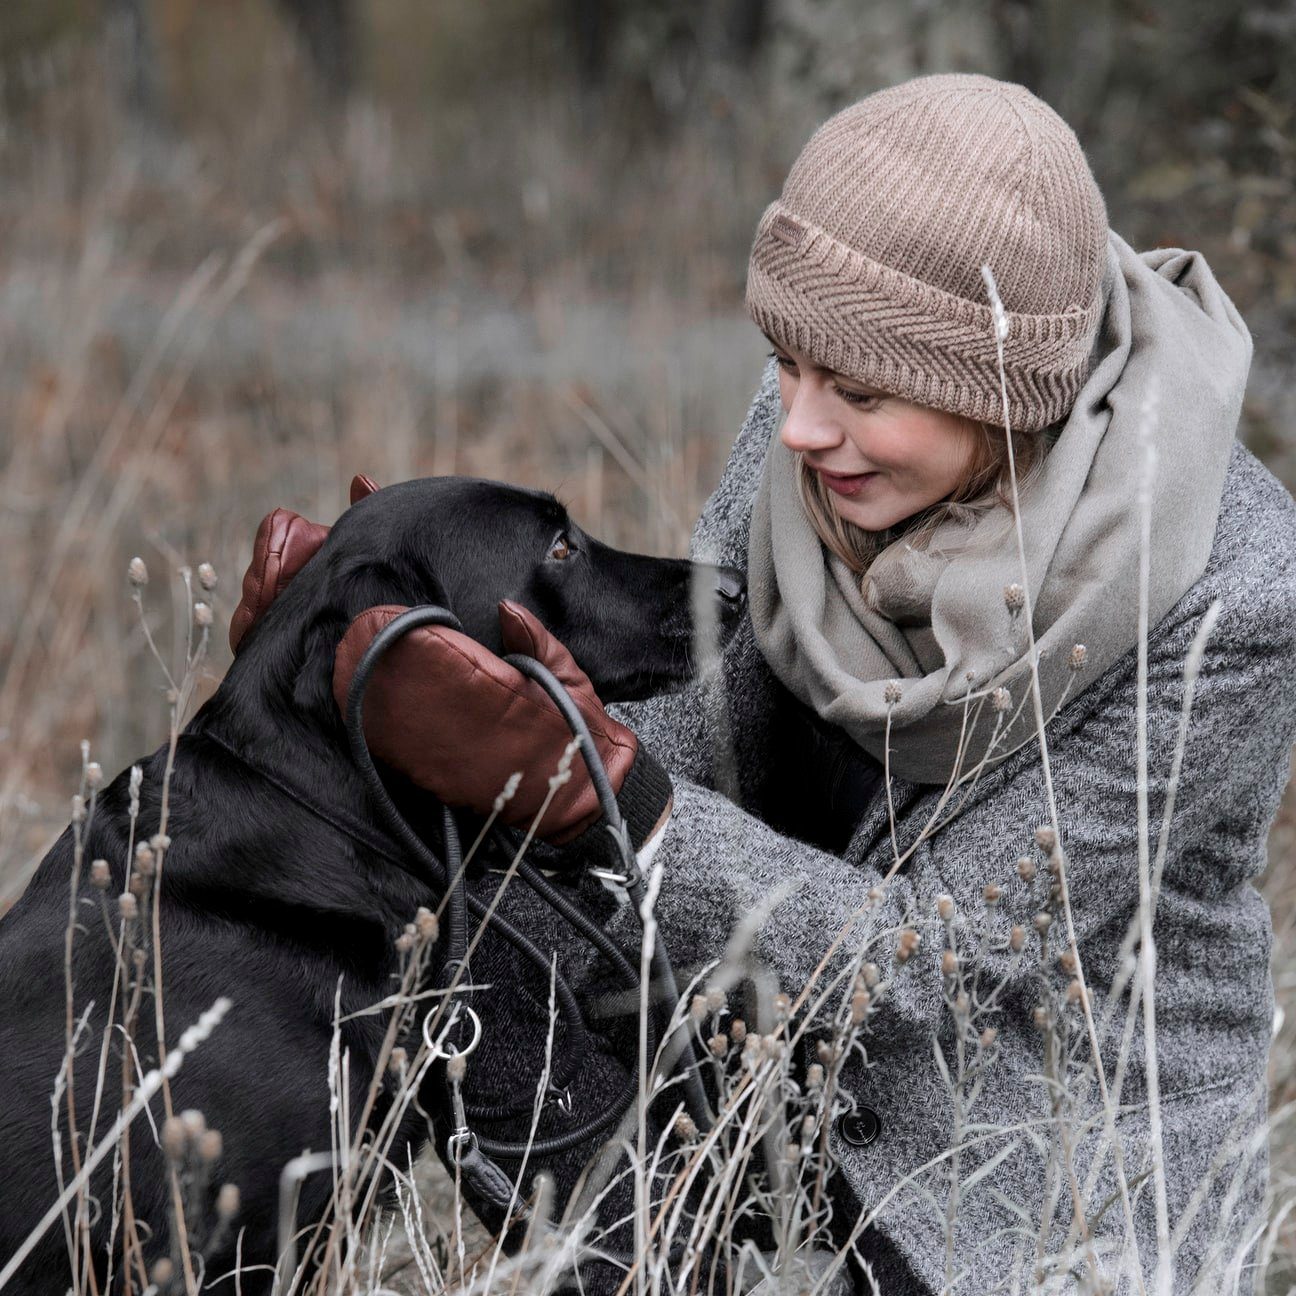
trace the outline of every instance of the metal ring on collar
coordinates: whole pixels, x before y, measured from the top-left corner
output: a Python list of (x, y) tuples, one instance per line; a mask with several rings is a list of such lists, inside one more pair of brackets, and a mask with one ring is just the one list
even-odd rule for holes
[[(449, 1059), (454, 1056), (459, 1055), (466, 1057), (472, 1053), (480, 1042), (482, 1035), (482, 1024), (480, 1018), (470, 1006), (457, 1004), (456, 1009), (443, 1027), (440, 1035), (435, 1042), (430, 1038), (429, 1029), (434, 1014), (430, 1013), (424, 1018), (422, 1031), (424, 1041), (433, 1058)], [(471, 1019), (473, 1026), (473, 1034), (466, 1048), (460, 1049), (449, 1043), (446, 1037), (459, 1021), (459, 1011), (466, 1013)]]

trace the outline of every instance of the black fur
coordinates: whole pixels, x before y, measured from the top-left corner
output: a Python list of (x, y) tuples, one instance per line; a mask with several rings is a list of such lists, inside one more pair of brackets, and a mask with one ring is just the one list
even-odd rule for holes
[[(172, 1084), (176, 1109), (197, 1108), (223, 1136), (224, 1151), (210, 1182), (239, 1185), (243, 1263), (275, 1263), (279, 1169), (302, 1150), (329, 1148), (327, 1061), (338, 989), (344, 1016), (389, 993), (397, 966), (393, 941), (418, 907), (438, 900), (419, 880), (344, 830), (347, 822), (373, 828), (375, 841), (385, 841), (350, 759), (330, 687), (335, 648), (353, 617), (372, 604), (437, 602), (452, 609), (470, 635), (499, 651), (497, 600), (508, 597), (528, 606), (571, 650), (606, 701), (636, 698), (677, 685), (691, 674), (690, 563), (616, 552), (585, 535), (553, 496), (477, 479), (433, 478), (393, 485), (359, 502), (339, 519), (327, 541), (247, 635), (222, 685), (180, 737), (172, 776), (160, 915), (167, 1046), (222, 994), (234, 1000), (226, 1021), (187, 1061)], [(0, 1264), (13, 1253), (57, 1194), (51, 1146), (50, 1097), (64, 1050), (64, 943), (74, 851), (69, 827), (0, 925), (0, 1136), (5, 1172), (0, 1181)], [(83, 1140), (94, 1092), (114, 961), (101, 908), (114, 920), (128, 853), (128, 771), (101, 790), (88, 829), (83, 860), (107, 859), (114, 879), (102, 894), (82, 877), (74, 951), (75, 1013), (95, 1004), (75, 1070), (78, 1120)], [(149, 1225), (148, 1259), (169, 1254), (163, 1161), (146, 1117), (133, 1125), (130, 1147), (135, 1211)], [(352, 1111), (359, 1110), (385, 1023), (382, 1015), (360, 1015), (340, 1028), (351, 1057)], [(55, 1224), (10, 1291), (62, 1291), (68, 1280), (63, 1228)], [(158, 831), (166, 748), (145, 757), (137, 841)], [(706, 569), (726, 635), (740, 611), (741, 577), (723, 569)], [(109, 1127), (121, 1090), (121, 1037), (113, 1037), (97, 1140)], [(93, 1230), (95, 1259), (102, 1273), (110, 1199), (109, 1158), (91, 1183), (103, 1209)], [(316, 1220), (325, 1207), (331, 1177), (325, 1172), (302, 1184), (298, 1223)], [(401, 802), (427, 840), (436, 842), (438, 820), (427, 798), (404, 786)], [(144, 1002), (136, 1038), (144, 1071), (156, 1063), (153, 1004)], [(343, 826), (332, 825), (257, 772), (274, 771), (289, 788), (337, 813)], [(229, 1238), (205, 1260), (208, 1280), (230, 1269), (234, 1246)], [(415, 1155), (429, 1134), (423, 1117), (412, 1116), (399, 1136)], [(550, 556), (560, 535), (574, 551), (565, 560)], [(258, 1291), (258, 1278), (248, 1275), (241, 1290)]]

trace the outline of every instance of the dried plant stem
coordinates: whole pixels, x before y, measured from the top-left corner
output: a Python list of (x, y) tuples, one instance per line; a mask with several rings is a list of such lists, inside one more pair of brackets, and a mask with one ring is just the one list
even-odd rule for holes
[(1156, 959), (1153, 929), (1155, 901), (1152, 891), (1149, 834), (1147, 743), (1148, 634), (1151, 545), (1151, 496), (1156, 457), (1150, 436), (1150, 422), (1155, 406), (1155, 384), (1144, 399), (1140, 429), (1145, 451), (1144, 471), (1138, 494), (1140, 529), (1136, 729), (1139, 913), (1141, 989), (1143, 1005), (1145, 1080), (1147, 1090), (1157, 1242), (1156, 1290), (1159, 1296), (1170, 1296), (1174, 1260), (1171, 1254), (1160, 1103), (1159, 1066), (1156, 1050), (1155, 985)]
[(163, 1065), (149, 1072), (143, 1079), (131, 1103), (121, 1111), (108, 1135), (88, 1154), (80, 1171), (65, 1187), (57, 1199), (0, 1271), (0, 1290), (12, 1278), (49, 1228), (62, 1214), (73, 1197), (85, 1188), (90, 1176), (101, 1161), (118, 1143), (124, 1133), (161, 1087), (164, 1080), (174, 1076), (187, 1056), (203, 1043), (228, 1012), (232, 1001), (220, 996), (195, 1024), (185, 1031)]
[[(993, 275), (988, 264), (980, 268), (994, 309), (996, 344), (1010, 480), (1015, 539), (1025, 605), (1023, 611), (1028, 639), (1031, 693), (1050, 823), (1055, 836), (1059, 865), (1057, 876), (1070, 953), (1075, 959), (1075, 977), (1080, 989), (1080, 1004), (1089, 1039), (1095, 1074), (1107, 1119), (1114, 1122), (1114, 1114), (1093, 1013), (1091, 997), (1077, 940), (1069, 890), (1068, 873), (1045, 728), (1028, 567), (1026, 557), (1004, 364), (1003, 343), (1008, 328)], [(1135, 1253), (1134, 1272), (1139, 1293), (1145, 1292), (1132, 1209), (1120, 1146), (1118, 1141), (1115, 1145), (1118, 1185), (1130, 1243)]]

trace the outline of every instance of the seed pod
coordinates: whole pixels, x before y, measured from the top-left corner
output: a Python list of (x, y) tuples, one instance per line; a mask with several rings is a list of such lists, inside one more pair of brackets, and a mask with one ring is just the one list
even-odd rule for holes
[(1074, 953), (1071, 949), (1067, 949), (1060, 954), (1057, 961), (1062, 972), (1069, 976), (1074, 976), (1077, 969), (1077, 961)]
[(1048, 1011), (1043, 1005), (1039, 1005), (1034, 1009), (1032, 1014), (1033, 1022), (1036, 1028), (1041, 1031), (1046, 1029), (1048, 1025)]
[(156, 858), (152, 847), (148, 843), (142, 842), (136, 846), (135, 855), (135, 861), (136, 871), (145, 877), (150, 877), (155, 873)]
[(1028, 857), (1022, 856), (1017, 861), (1016, 867), (1018, 875), (1022, 881), (1028, 884), (1033, 881), (1036, 875), (1036, 867), (1035, 862)]
[(161, 1257), (154, 1262), (149, 1272), (151, 1284), (160, 1290), (165, 1289), (172, 1281), (175, 1271), (173, 1261), (166, 1257)]
[(955, 1000), (954, 1007), (955, 1013), (962, 1017), (966, 1017), (970, 1011), (970, 998), (965, 992), (959, 994)]
[(1006, 713), (1011, 707), (1012, 699), (1010, 691), (1006, 688), (1001, 686), (994, 689), (991, 695), (991, 702), (993, 710), (1000, 714)]
[(86, 807), (84, 798), (79, 794), (74, 794), (71, 799), (71, 819), (73, 823), (77, 824), (84, 823), (86, 816)]
[(694, 1021), (699, 1023), (705, 1019), (707, 1015), (707, 1008), (705, 996), (701, 994), (694, 994), (691, 999), (690, 1004), (690, 1015)]
[(676, 1116), (673, 1125), (673, 1131), (676, 1137), (682, 1141), (689, 1142), (697, 1138), (698, 1132), (697, 1126), (693, 1119), (687, 1112), (681, 1111)]
[(1022, 611), (1025, 605), (1025, 592), (1020, 584), (1014, 582), (1005, 586), (1003, 592), (1004, 603), (1010, 614), (1015, 616)]
[(989, 1050), (996, 1042), (998, 1033), (996, 1028), (992, 1026), (987, 1026), (982, 1032), (979, 1039), (980, 1046), (984, 1050)]
[(725, 993), (717, 987), (709, 987), (706, 992), (707, 1009), (712, 1013), (720, 1012), (726, 1008), (727, 1004)]
[(184, 1122), (177, 1115), (164, 1119), (161, 1131), (161, 1144), (166, 1155), (176, 1162), (183, 1160), (187, 1149), (188, 1137)]
[(136, 896), (128, 891), (118, 897), (118, 909), (120, 918), (128, 922), (134, 921), (138, 916), (138, 902)]
[(871, 996), (868, 991), (859, 990), (852, 995), (850, 1015), (851, 1024), (858, 1027), (867, 1017), (871, 1002)]
[(806, 1074), (806, 1085), (809, 1090), (818, 1090), (823, 1086), (825, 1078), (824, 1066), (817, 1062), (809, 1065)]
[(785, 1147), (784, 1154), (786, 1161), (790, 1164), (794, 1164), (800, 1160), (802, 1152), (801, 1146), (795, 1142), (790, 1142)]
[(895, 956), (895, 961), (904, 965), (920, 945), (921, 939), (919, 933), (911, 928), (906, 928), (901, 931), (898, 941)]
[(983, 890), (983, 899), (988, 906), (993, 906), (999, 903), (1002, 896), (1002, 891), (1001, 887), (995, 884), (989, 884)]
[(938, 914), (942, 921), (949, 922), (953, 917), (955, 912), (955, 908), (953, 900), (948, 894), (941, 894), (936, 901), (936, 907)]
[(1033, 921), (1036, 930), (1041, 936), (1046, 935), (1053, 921), (1052, 915), (1045, 911), (1041, 911), (1036, 914)]
[(885, 686), (884, 693), (884, 702), (889, 706), (893, 706), (900, 703), (903, 695), (901, 687), (897, 681), (891, 681)]
[(733, 1043), (740, 1046), (744, 1043), (747, 1035), (747, 1031), (745, 1021), (739, 1018), (734, 1018), (730, 1024), (730, 1033)]
[(406, 954), (413, 949), (415, 942), (413, 937), (407, 932), (402, 932), (396, 939), (394, 943), (397, 951), (402, 954)]
[(723, 1059), (728, 1051), (729, 1043), (728, 1036), (722, 1032), (714, 1035), (708, 1040), (708, 1046), (713, 1056), (719, 1059)]
[(801, 1127), (801, 1132), (804, 1138), (808, 1139), (812, 1137), (815, 1131), (817, 1123), (815, 1117), (811, 1114), (807, 1114), (802, 1118)]
[(521, 781), (521, 772), (513, 772), (509, 777), (501, 793), (494, 798), (493, 805), (493, 810), (497, 815), (513, 797)]
[(1025, 933), (1023, 927), (1019, 925), (1015, 925), (1011, 928), (1009, 940), (1010, 949), (1015, 953), (1019, 953), (1024, 946)]
[(103, 773), (102, 766), (97, 762), (91, 762), (87, 764), (85, 771), (85, 780), (88, 787), (92, 789), (97, 789), (103, 783)]
[(190, 1108), (181, 1112), (179, 1117), (183, 1124), (187, 1134), (193, 1139), (199, 1138), (207, 1129), (204, 1113), (197, 1109)]
[(220, 1159), (223, 1151), (223, 1142), (221, 1133), (214, 1129), (208, 1129), (198, 1139), (197, 1146), (199, 1158), (206, 1164), (210, 1165)]
[(834, 1049), (829, 1041), (821, 1039), (816, 1043), (816, 1055), (820, 1063), (826, 1066), (830, 1064), (834, 1058)]
[(1057, 844), (1057, 837), (1053, 828), (1049, 826), (1041, 826), (1035, 830), (1034, 839), (1037, 846), (1046, 852), (1051, 852)]
[(197, 574), (199, 582), (202, 588), (209, 592), (215, 588), (218, 582), (217, 574), (213, 566), (208, 562), (202, 562), (197, 569)]
[(131, 585), (137, 589), (147, 585), (149, 577), (147, 568), (142, 558), (135, 556), (130, 561), (128, 565), (128, 579)]
[(862, 967), (860, 971), (860, 975), (866, 987), (870, 989), (874, 988), (879, 983), (880, 977), (880, 972), (877, 965), (872, 962), (867, 962)]
[(418, 938), (428, 942), (434, 942), (438, 936), (438, 920), (435, 914), (425, 907), (419, 907), (416, 912), (415, 925)]
[(783, 1022), (787, 1020), (790, 1015), (791, 1007), (791, 1001), (787, 994), (780, 992), (773, 997), (772, 1006), (776, 1021)]
[(240, 1192), (238, 1186), (232, 1183), (226, 1183), (221, 1187), (216, 1200), (216, 1209), (219, 1218), (224, 1221), (228, 1221), (238, 1214), (240, 1206)]
[(941, 967), (943, 975), (947, 977), (954, 977), (958, 970), (958, 959), (953, 950), (947, 949), (943, 952)]
[(92, 886), (99, 891), (106, 891), (111, 884), (111, 871), (107, 861), (103, 859), (97, 859), (92, 862), (90, 870), (90, 881)]
[(1084, 644), (1077, 643), (1072, 648), (1069, 661), (1069, 669), (1074, 672), (1083, 669), (1086, 663), (1087, 657), (1087, 650)]
[(398, 1075), (402, 1072), (407, 1064), (408, 1058), (406, 1048), (397, 1046), (392, 1049), (389, 1059), (389, 1068)]
[(211, 606), (207, 603), (202, 601), (196, 601), (193, 606), (193, 616), (195, 624), (200, 628), (209, 628), (213, 623), (214, 618)]
[(1075, 1004), (1082, 1004), (1084, 997), (1083, 987), (1078, 979), (1072, 979), (1068, 985), (1066, 995), (1068, 1003)]

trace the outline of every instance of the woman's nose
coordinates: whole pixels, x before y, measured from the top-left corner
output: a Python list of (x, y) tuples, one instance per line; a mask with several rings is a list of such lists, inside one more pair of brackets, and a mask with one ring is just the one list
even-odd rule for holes
[(809, 383), (798, 383), (798, 389), (788, 410), (780, 435), (782, 442), (790, 450), (801, 453), (828, 450), (840, 444), (843, 438), (843, 432), (831, 409), (809, 388)]

